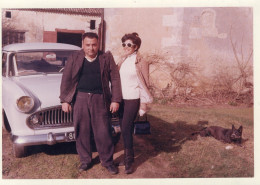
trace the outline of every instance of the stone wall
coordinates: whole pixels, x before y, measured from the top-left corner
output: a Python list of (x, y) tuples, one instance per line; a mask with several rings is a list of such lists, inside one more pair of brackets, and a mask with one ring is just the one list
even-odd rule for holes
[[(32, 11), (10, 10), (12, 17), (7, 19), (5, 16), (5, 12), (6, 11), (2, 10), (2, 19), (5, 24), (10, 24), (15, 30), (24, 31), (25, 33), (25, 42), (37, 42), (50, 41), (55, 42), (57, 35), (57, 31), (72, 33), (82, 33), (90, 31), (98, 32), (98, 28), (101, 21), (101, 17), (97, 17), (77, 15), (62, 14), (54, 13), (48, 13)], [(96, 30), (90, 30), (90, 20), (96, 20)]]
[[(205, 7), (196, 7), (192, 8), (105, 8), (106, 34), (106, 49), (111, 50), (114, 55), (116, 60), (121, 50), (121, 37), (126, 33), (137, 32), (142, 40), (140, 51), (147, 59), (150, 64), (150, 78), (153, 85), (156, 89), (162, 91), (170, 88), (171, 93), (184, 92), (188, 92), (191, 94), (197, 92), (202, 93), (213, 91), (217, 88), (224, 89), (231, 88), (232, 91), (243, 91), (245, 82), (253, 83), (253, 59), (252, 55), (253, 47), (253, 9), (249, 7), (215, 7), (211, 8)], [(233, 48), (232, 46), (230, 37), (233, 41)]]

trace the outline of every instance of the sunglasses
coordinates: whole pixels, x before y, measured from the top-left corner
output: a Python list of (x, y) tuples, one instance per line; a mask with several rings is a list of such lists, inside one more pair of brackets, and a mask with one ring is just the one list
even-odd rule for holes
[(135, 45), (136, 44), (126, 43), (128, 44), (122, 43), (123, 48), (124, 47), (128, 46), (129, 47), (134, 47)]

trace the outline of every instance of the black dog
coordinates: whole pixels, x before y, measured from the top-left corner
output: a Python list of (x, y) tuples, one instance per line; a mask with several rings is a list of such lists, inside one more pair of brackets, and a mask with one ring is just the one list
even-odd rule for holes
[(198, 132), (202, 137), (211, 136), (218, 140), (219, 140), (225, 143), (233, 143), (238, 144), (240, 145), (242, 141), (242, 132), (243, 128), (241, 125), (237, 130), (232, 124), (232, 129), (227, 129), (217, 126), (213, 126), (207, 127), (201, 131), (199, 132)]

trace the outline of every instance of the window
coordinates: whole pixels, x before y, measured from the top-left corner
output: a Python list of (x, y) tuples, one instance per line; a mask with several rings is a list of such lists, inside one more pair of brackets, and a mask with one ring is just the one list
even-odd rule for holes
[(64, 67), (67, 60), (67, 59), (73, 51), (62, 51), (58, 50), (58, 51), (31, 52), (21, 53), (16, 53), (15, 57), (12, 58), (13, 60), (15, 71), (19, 72), (15, 75), (21, 76), (28, 75), (39, 74), (46, 73), (44, 74), (55, 73), (60, 73), (62, 72)]
[(15, 43), (24, 43), (25, 41), (25, 32), (21, 31), (8, 31), (4, 33), (3, 38), (3, 45), (5, 45)]
[(90, 20), (90, 29), (93, 30), (95, 29), (95, 25), (96, 21), (94, 20)]
[(11, 12), (10, 11), (6, 11), (5, 17), (7, 18), (11, 18)]

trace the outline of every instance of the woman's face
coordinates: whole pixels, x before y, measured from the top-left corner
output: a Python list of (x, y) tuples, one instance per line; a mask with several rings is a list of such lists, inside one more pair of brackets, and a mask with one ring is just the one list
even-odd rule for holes
[(127, 54), (127, 56), (132, 54), (133, 53), (134, 53), (137, 48), (138, 47), (134, 44), (133, 44), (132, 40), (128, 40), (130, 39), (126, 40), (126, 41), (122, 43), (123, 49), (125, 53), (126, 56)]

